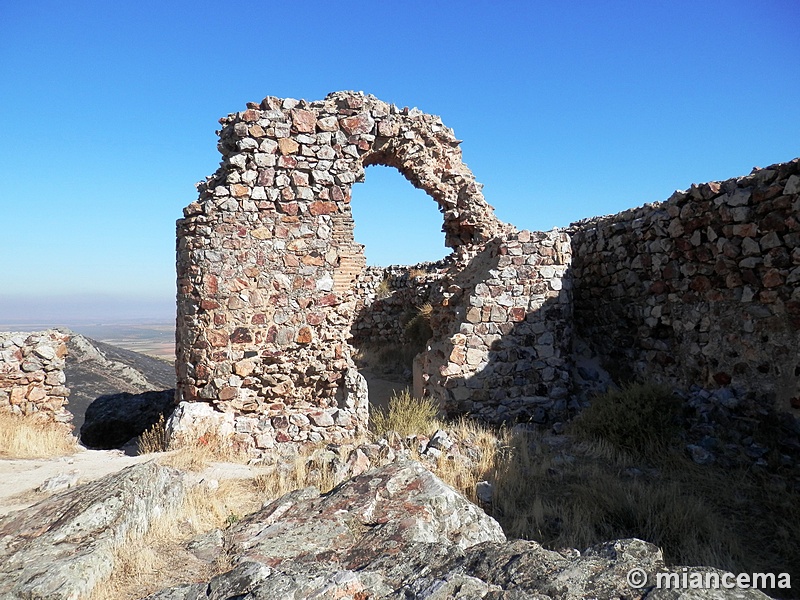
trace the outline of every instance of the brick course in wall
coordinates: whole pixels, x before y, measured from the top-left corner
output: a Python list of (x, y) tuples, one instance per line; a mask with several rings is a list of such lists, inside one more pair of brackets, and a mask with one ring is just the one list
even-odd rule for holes
[(669, 200), (613, 215), (579, 222), (571, 225), (576, 329), (616, 376), (635, 375), (685, 388), (695, 384), (709, 388), (728, 386), (750, 393), (785, 410), (800, 406), (800, 203), (800, 159), (755, 170), (749, 176), (699, 185), (675, 193)]

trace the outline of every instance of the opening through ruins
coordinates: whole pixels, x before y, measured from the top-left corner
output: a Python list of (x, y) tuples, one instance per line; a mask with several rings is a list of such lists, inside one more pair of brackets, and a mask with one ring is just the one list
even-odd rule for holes
[(435, 201), (425, 191), (415, 188), (396, 168), (380, 165), (372, 165), (365, 168), (365, 181), (352, 187), (351, 209), (355, 223), (355, 240), (364, 245), (368, 266), (410, 265), (440, 260), (450, 252), (445, 246), (442, 230), (442, 215)]
[(371, 403), (385, 407), (392, 394), (407, 388), (413, 391), (414, 358), (422, 351), (431, 335), (429, 320), (431, 278), (437, 269), (426, 264), (435, 264), (449, 254), (449, 249), (445, 247), (442, 229), (443, 218), (436, 202), (422, 190), (415, 188), (396, 168), (379, 165), (366, 167), (365, 182), (353, 186), (351, 203), (355, 240), (364, 246), (368, 266), (356, 284), (359, 304), (352, 328), (352, 344), (356, 350), (356, 361), (369, 386)]

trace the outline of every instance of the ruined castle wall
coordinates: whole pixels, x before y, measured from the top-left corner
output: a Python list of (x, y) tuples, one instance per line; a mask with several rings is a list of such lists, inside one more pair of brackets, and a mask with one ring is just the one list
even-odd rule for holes
[(277, 442), (341, 438), (358, 432), (367, 421), (367, 408), (361, 380), (353, 364), (348, 338), (359, 300), (354, 286), (365, 265), (362, 247), (354, 241), (350, 197), (351, 184), (363, 180), (365, 165), (380, 164), (397, 168), (412, 184), (426, 191), (442, 209), (445, 243), (459, 255), (513, 228), (497, 220), (472, 175), (461, 160), (460, 142), (438, 117), (396, 107), (359, 93), (340, 92), (316, 102), (269, 97), (221, 120), (219, 149), (223, 158), (219, 170), (199, 186), (199, 199), (188, 206), (178, 224), (177, 269), (178, 280), (177, 367), (179, 400), (210, 404), (215, 411), (235, 414), (244, 425), (236, 432), (260, 449)]
[(800, 216), (800, 160), (756, 170), (749, 176), (701, 185), (676, 193), (668, 200), (611, 216), (592, 219), (571, 225), (575, 297), (574, 313), (577, 333), (588, 341), (618, 380), (633, 376), (663, 381), (685, 388), (695, 384), (710, 388), (729, 385), (786, 409), (800, 397)]
[(439, 399), (449, 414), (467, 413), (490, 422), (521, 420), (552, 421), (563, 419), (569, 390), (570, 354), (572, 339), (572, 302), (570, 272), (571, 250), (569, 238), (564, 232), (554, 230), (549, 232), (518, 231), (495, 239), (457, 268), (453, 268), (444, 282), (442, 297), (434, 298), (431, 323), (434, 332), (432, 347), (423, 356), (423, 377), (428, 394)]
[(63, 371), (67, 352), (68, 335), (57, 330), (49, 330), (35, 333), (0, 333), (0, 411), (67, 425), (74, 417), (65, 407), (68, 401), (69, 389), (65, 387), (66, 378)]
[(432, 296), (441, 285), (450, 265), (450, 261), (444, 260), (434, 263), (426, 263), (410, 266), (369, 267), (364, 270), (357, 281), (354, 292), (357, 299), (356, 316), (353, 323), (351, 344), (358, 346), (371, 344), (376, 345), (391, 343), (407, 343), (405, 326), (425, 304), (431, 304)]

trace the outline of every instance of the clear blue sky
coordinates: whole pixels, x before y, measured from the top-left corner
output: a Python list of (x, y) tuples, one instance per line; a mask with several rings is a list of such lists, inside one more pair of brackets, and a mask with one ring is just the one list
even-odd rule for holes
[[(105, 311), (170, 316), (174, 300), (174, 222), (196, 195), (194, 184), (217, 169), (216, 120), (268, 95), (315, 100), (334, 90), (362, 90), (387, 101), (439, 114), (463, 141), (464, 157), (500, 218), (523, 228), (540, 230), (658, 200), (689, 184), (747, 174), (751, 168), (800, 156), (800, 4), (797, 0), (514, 2), (298, 2), (130, 1), (20, 2), (0, 1), (0, 321), (21, 317), (59, 319), (62, 311), (105, 319)], [(445, 255), (436, 205), (390, 170), (374, 167), (354, 190), (356, 233), (373, 264), (408, 263)]]

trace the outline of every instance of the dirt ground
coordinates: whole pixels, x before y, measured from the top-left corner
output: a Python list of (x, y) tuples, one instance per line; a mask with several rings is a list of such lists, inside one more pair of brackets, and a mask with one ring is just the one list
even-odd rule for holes
[(0, 459), (0, 516), (16, 510), (24, 509), (65, 488), (51, 492), (36, 491), (44, 482), (59, 475), (71, 475), (76, 484), (88, 482), (121, 470), (131, 465), (153, 459), (152, 455), (129, 456), (120, 450), (89, 450), (81, 448), (79, 452), (71, 456), (46, 459)]

